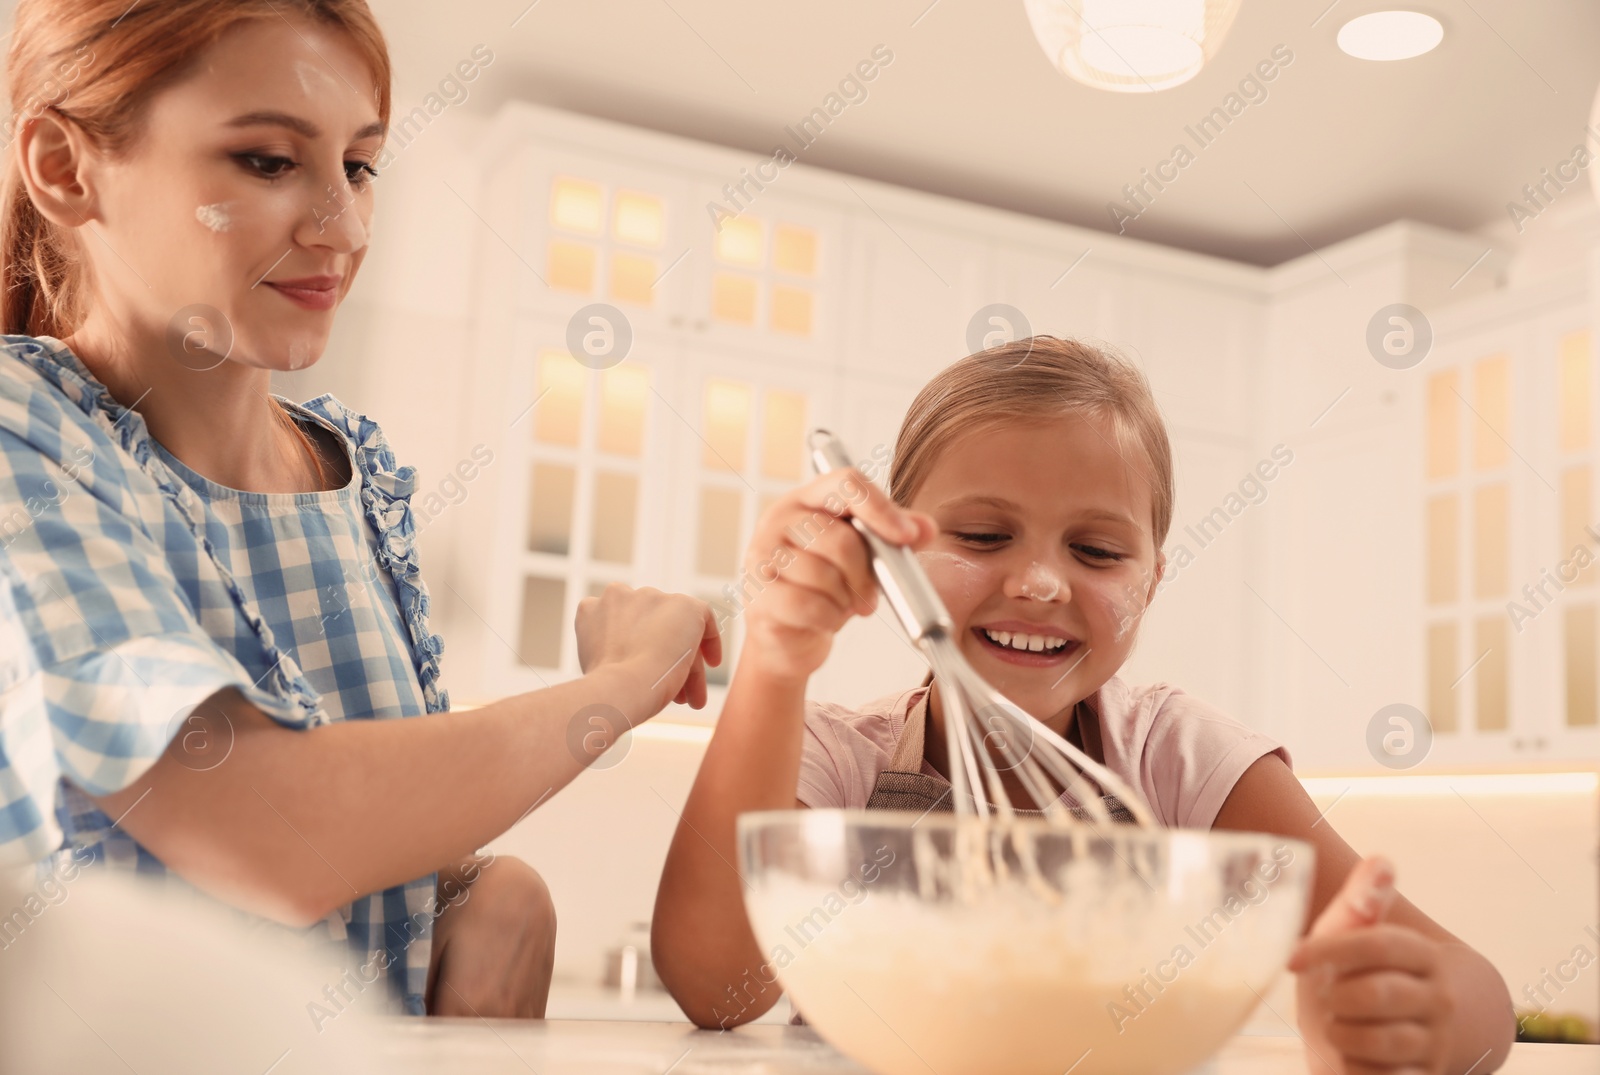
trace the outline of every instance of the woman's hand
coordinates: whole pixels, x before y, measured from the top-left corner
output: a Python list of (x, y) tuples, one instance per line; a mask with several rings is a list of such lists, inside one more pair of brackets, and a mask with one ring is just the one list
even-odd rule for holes
[(553, 966), (556, 924), (551, 896), (540, 875), (519, 858), (492, 855), (487, 861), (474, 857), (438, 874), (438, 899), (445, 909), (436, 917), (426, 998), (429, 1015), (494, 1018), (544, 1018)]
[(701, 709), (706, 701), (706, 665), (718, 666), (722, 659), (722, 642), (715, 618), (707, 603), (681, 594), (671, 594), (647, 587), (636, 589), (612, 582), (599, 597), (584, 597), (577, 606), (576, 627), (580, 665), (586, 674), (607, 666), (623, 668), (647, 699), (647, 712), (625, 714), (633, 724), (649, 718), (671, 701)]
[(1405, 1069), (1437, 1075), (1443, 1071), (1450, 1052), (1449, 1034), (1455, 1005), (1442, 958), (1443, 943), (1412, 929), (1382, 921), (1395, 896), (1393, 869), (1384, 859), (1373, 857), (1360, 861), (1294, 952), (1288, 967), (1297, 974), (1297, 1014), (1312, 1075), (1351, 1075)]
[(787, 679), (804, 679), (821, 666), (828, 654), (834, 634), (854, 615), (869, 615), (876, 608), (878, 592), (867, 544), (848, 521), (854, 515), (887, 541), (916, 547), (927, 543), (938, 530), (932, 517), (902, 509), (855, 467), (829, 472), (783, 496), (762, 514), (745, 557), (740, 591), (754, 594), (746, 611), (747, 632), (741, 666), (747, 661), (766, 675)]

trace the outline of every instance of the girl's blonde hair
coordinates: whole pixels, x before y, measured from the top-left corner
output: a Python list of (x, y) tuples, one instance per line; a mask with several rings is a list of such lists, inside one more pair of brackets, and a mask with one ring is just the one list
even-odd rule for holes
[(1126, 359), (1078, 340), (1036, 335), (975, 353), (950, 364), (925, 385), (912, 403), (900, 429), (890, 471), (890, 495), (899, 505), (908, 506), (940, 455), (961, 435), (1022, 421), (1040, 421), (1075, 415), (1110, 420), (1119, 444), (1115, 446), (1132, 473), (1149, 481), (1152, 503), (1152, 535), (1158, 556), (1166, 538), (1174, 511), (1175, 489), (1171, 449), (1165, 425), (1144, 373)]
[[(391, 105), (391, 70), (386, 44), (365, 0), (145, 0), (130, 7), (128, 0), (19, 0), (5, 75), (13, 109), (50, 109), (67, 117), (103, 151), (117, 158), (131, 151), (141, 134), (146, 106), (156, 93), (190, 74), (198, 58), (232, 26), (246, 20), (300, 16), (344, 31), (371, 68), (377, 90), (379, 119), (387, 129)], [(72, 333), (86, 313), (85, 280), (71, 230), (60, 228), (37, 212), (22, 181), (13, 127), (33, 117), (14, 111), (5, 132), (8, 151), (0, 186), (0, 281), (4, 287), (0, 332), (60, 336)], [(70, 83), (60, 72), (73, 71)]]
[[(115, 159), (127, 156), (142, 136), (148, 103), (155, 94), (191, 74), (202, 54), (233, 26), (246, 20), (300, 17), (344, 32), (371, 70), (380, 122), (387, 130), (391, 112), (391, 66), (385, 39), (365, 0), (139, 0), (19, 0), (5, 74), (12, 111), (3, 133), (6, 153), (0, 195), (0, 333), (59, 337), (70, 335), (83, 321), (92, 295), (74, 229), (59, 227), (37, 211), (22, 180), (15, 129), (47, 108), (69, 119), (103, 152)], [(312, 447), (304, 432), (275, 406), (274, 411)], [(319, 453), (310, 451), (321, 472)]]

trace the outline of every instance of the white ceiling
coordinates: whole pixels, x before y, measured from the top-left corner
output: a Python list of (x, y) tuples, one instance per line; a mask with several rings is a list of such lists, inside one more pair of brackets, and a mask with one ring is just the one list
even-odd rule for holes
[[(1346, 57), (1333, 43), (1339, 25), (1358, 14), (1392, 5), (1363, 0), (1248, 0), (1207, 70), (1186, 85), (1151, 95), (1092, 91), (1053, 71), (1034, 40), (1019, 0), (556, 0), (370, 0), (389, 37), (396, 64), (397, 105), (410, 109), (480, 43), (496, 55), (463, 109), (488, 113), (512, 96), (764, 155), (878, 45), (887, 45), (895, 59), (800, 159), (820, 167), (1108, 231), (1107, 203), (1191, 138), (1185, 133), (1280, 43), (1295, 56), (1266, 90), (1125, 231), (1138, 238), (1269, 266), (1404, 216), (1463, 231), (1508, 222), (1506, 204), (1579, 145), (1600, 78), (1600, 4), (1590, 0), (1430, 0), (1410, 6), (1435, 14), (1447, 28), (1443, 45), (1419, 59), (1379, 65)], [(1582, 182), (1560, 196), (1567, 203), (1590, 197)], [(7, 22), (14, 0), (0, 0)]]
[[(1184, 133), (1280, 43), (1295, 55), (1260, 104), (1250, 105), (1126, 231), (1130, 236), (1261, 264), (1274, 264), (1403, 216), (1463, 230), (1506, 219), (1506, 203), (1579, 144), (1600, 77), (1600, 5), (1590, 0), (1433, 0), (1417, 5), (1445, 23), (1446, 39), (1433, 54), (1387, 65), (1349, 59), (1333, 43), (1338, 27), (1354, 15), (1387, 6), (1369, 1), (1246, 0), (1225, 44), (1206, 70), (1188, 84), (1155, 94), (1117, 94), (1085, 88), (1052, 70), (1033, 38), (1020, 0), (845, 0), (781, 4), (756, 0), (536, 0), (464, 0), (446, 7), (435, 0), (372, 0), (396, 53), (400, 103), (409, 106), (479, 42), (497, 55), (466, 107), (486, 110), (512, 96), (767, 155), (774, 143), (880, 43), (892, 49), (894, 61), (801, 158), (822, 167), (1095, 228), (1110, 229), (1106, 204), (1189, 137)], [(1566, 199), (1590, 197), (1580, 183)]]

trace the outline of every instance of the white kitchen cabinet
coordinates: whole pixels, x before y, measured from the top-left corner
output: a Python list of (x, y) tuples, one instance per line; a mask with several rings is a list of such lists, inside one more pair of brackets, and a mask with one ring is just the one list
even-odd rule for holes
[(948, 225), (943, 227), (899, 209), (852, 181), (851, 186), (863, 199), (855, 216), (851, 253), (856, 261), (851, 290), (857, 315), (852, 336), (844, 342), (850, 369), (885, 377), (925, 382), (940, 369), (968, 353), (967, 334), (971, 318), (982, 308), (990, 272), (990, 250), (981, 239)]
[[(481, 307), (474, 406), (504, 409), (538, 395), (536, 363), (564, 338), (565, 321), (587, 302), (614, 304), (634, 330), (636, 352), (618, 369), (649, 368), (651, 394), (642, 412), (648, 446), (637, 464), (603, 460), (591, 447), (595, 431), (585, 425), (581, 447), (529, 448), (520, 434), (499, 479), (502, 504), (492, 517), (479, 506), (477, 520), (504, 545), (494, 562), (462, 564), (463, 601), (480, 619), (479, 678), (466, 692), (488, 697), (576, 674), (569, 619), (582, 595), (609, 577), (717, 597), (730, 582), (729, 563), (744, 546), (763, 502), (810, 471), (778, 479), (750, 470), (769, 396), (804, 398), (804, 425), (831, 424), (861, 459), (891, 447), (907, 403), (934, 373), (972, 348), (974, 315), (996, 303), (1019, 308), (1032, 332), (1099, 337), (1144, 364), (1170, 420), (1181, 473), (1205, 456), (1207, 467), (1230, 473), (1245, 461), (1253, 332), (1265, 300), (1263, 271), (792, 165), (715, 229), (705, 207), (751, 162), (741, 154), (540, 108), (513, 104), (486, 133), (485, 217), (518, 243), (481, 239), (487, 297), (515, 277), (518, 315), (486, 297)], [(897, 686), (916, 661), (888, 624), (862, 624), (837, 667), (818, 676), (817, 691), (857, 701)], [(624, 565), (599, 562), (592, 552), (602, 464), (639, 477), (634, 558)], [(749, 386), (748, 467), (706, 467), (708, 383)], [(545, 536), (567, 556), (516, 547), (534, 528), (535, 470), (560, 465), (572, 469), (571, 529), (564, 537)], [(1243, 634), (1228, 631), (1204, 657), (1177, 663), (1211, 670), (1202, 689), (1246, 719), (1248, 664)], [(1152, 632), (1151, 651), (1182, 655), (1184, 638), (1217, 638), (1215, 604), (1172, 600)], [(649, 301), (624, 302), (614, 269), (618, 258), (659, 256), (664, 274)], [(543, 663), (524, 667), (521, 636), (530, 605), (542, 605)], [(660, 208), (659, 231), (618, 223), (624, 196)], [(589, 401), (604, 374), (590, 374)], [(1182, 678), (1158, 667), (1155, 678)]]
[[(832, 424), (833, 372), (744, 351), (734, 352), (693, 340), (686, 348), (676, 416), (672, 468), (662, 476), (672, 507), (660, 536), (669, 558), (659, 586), (696, 595), (712, 604), (724, 626), (724, 661), (708, 675), (713, 686), (724, 686), (735, 663), (743, 630), (743, 611), (761, 587), (760, 566), (776, 556), (779, 549), (760, 550), (754, 570), (746, 571), (745, 557), (759, 517), (781, 494), (811, 477), (804, 436), (811, 427)], [(679, 718), (697, 720), (686, 710), (675, 713)]]
[[(702, 177), (693, 185), (688, 227), (692, 249), (683, 274), (689, 291), (689, 315), (684, 325), (699, 344), (731, 351), (754, 349), (765, 355), (821, 367), (837, 366), (843, 329), (843, 266), (847, 257), (846, 216), (828, 202), (795, 194), (778, 183), (758, 192), (749, 200), (731, 201), (711, 180)], [(711, 206), (738, 211), (733, 215), (711, 212)]]
[[(1518, 690), (1540, 689), (1534, 677), (1517, 670), (1517, 646), (1501, 644), (1476, 668), (1505, 609), (1504, 583), (1479, 594), (1468, 520), (1478, 504), (1505, 541), (1494, 562), (1499, 576), (1516, 577), (1539, 510), (1526, 504), (1526, 471), (1517, 455), (1503, 449), (1479, 469), (1470, 462), (1474, 363), (1496, 354), (1517, 352), (1502, 368), (1516, 380), (1527, 366), (1523, 330), (1552, 294), (1460, 293), (1451, 286), (1484, 250), (1481, 240), (1395, 225), (1273, 270), (1268, 336), (1259, 366), (1263, 389), (1256, 436), (1278, 429), (1297, 457), (1275, 510), (1265, 513), (1262, 554), (1245, 578), (1259, 593), (1257, 702), (1305, 772), (1383, 771), (1424, 765), (1420, 754), (1405, 755), (1402, 733), (1383, 711), (1403, 705), (1420, 715), (1436, 708), (1440, 727), (1422, 770), (1487, 764), (1514, 765), (1534, 755), (1512, 756), (1512, 733), (1480, 725), (1478, 676), (1488, 725), (1502, 712), (1508, 724), (1544, 719)], [(1423, 307), (1432, 327), (1432, 350), (1406, 369), (1378, 361), (1368, 335), (1390, 305), (1407, 301)], [(1450, 442), (1468, 468), (1428, 478), (1429, 393), (1452, 404), (1456, 422)], [(1433, 529), (1448, 531), (1455, 558), (1429, 556), (1429, 510), (1438, 515)], [(1525, 439), (1541, 420), (1517, 411), (1494, 420)], [(1503, 659), (1510, 670), (1502, 706), (1494, 674)], [(1468, 380), (1459, 397), (1445, 383), (1464, 369)], [(1528, 391), (1520, 384), (1503, 398), (1520, 407)], [(1430, 663), (1429, 634), (1442, 656)], [(1485, 444), (1505, 445), (1485, 431)], [(1451, 497), (1457, 513), (1446, 526)]]
[(507, 341), (478, 351), (473, 403), (500, 457), (494, 505), (477, 504), (474, 520), (492, 540), (488, 555), (467, 566), (461, 603), (479, 620), (471, 698), (530, 690), (580, 674), (571, 627), (579, 601), (614, 581), (694, 593), (729, 615), (724, 665), (711, 676), (723, 683), (737, 654), (740, 561), (760, 510), (808, 473), (802, 440), (807, 427), (831, 421), (836, 369), (842, 217), (776, 194), (714, 231), (702, 205), (708, 188), (686, 168), (644, 169), (623, 154), (530, 143), (499, 158), (499, 174), (489, 182), (498, 235), (523, 235), (522, 249), (504, 242), (484, 243), (485, 278), (501, 278), (515, 261), (516, 310), (484, 305), (485, 339)]
[[(1251, 595), (1237, 582), (1248, 570), (1255, 515), (1272, 507), (1272, 499), (1253, 506), (1239, 496), (1238, 484), (1254, 464), (1238, 438), (1189, 435), (1175, 437), (1175, 479), (1179, 492), (1165, 548), (1169, 560), (1167, 570), (1141, 622), (1137, 644), (1119, 675), (1130, 684), (1161, 682), (1173, 684), (1238, 717), (1244, 714), (1248, 698), (1245, 684), (1253, 672), (1244, 662), (1216, 660), (1216, 648), (1197, 639), (1228, 639), (1227, 645), (1247, 652)], [(1196, 625), (1204, 623), (1204, 635), (1196, 635)]]
[[(1266, 516), (1271, 552), (1253, 584), (1269, 606), (1263, 662), (1274, 670), (1276, 727), (1303, 770), (1340, 772), (1554, 764), (1600, 757), (1590, 690), (1597, 656), (1592, 609), (1600, 602), (1593, 571), (1556, 594), (1517, 631), (1511, 603), (1529, 604), (1520, 591), (1554, 571), (1596, 516), (1593, 436), (1562, 451), (1562, 341), (1576, 380), (1567, 388), (1566, 409), (1593, 419), (1596, 384), (1584, 280), (1560, 287), (1482, 297), (1429, 311), (1435, 341), (1427, 358), (1411, 369), (1386, 371), (1370, 360), (1353, 326), (1348, 338), (1298, 340), (1279, 410), (1313, 413), (1319, 392), (1333, 399), (1341, 382), (1351, 388), (1326, 418), (1290, 439), (1296, 458), (1276, 509)], [(1381, 756), (1383, 734), (1405, 730), (1385, 723), (1375, 748), (1368, 729), (1381, 709), (1407, 705), (1424, 715), (1433, 741), (1425, 756)], [(1329, 306), (1352, 301), (1339, 285)]]
[[(834, 411), (837, 416), (833, 431), (841, 437), (857, 462), (862, 463), (879, 457), (892, 458), (902, 420), (924, 383), (915, 379), (887, 377), (868, 372), (845, 370), (839, 374), (837, 402)], [(873, 474), (886, 491), (889, 487), (889, 469), (885, 466)]]
[(494, 642), (480, 649), (492, 695), (534, 689), (579, 671), (570, 628), (578, 601), (614, 580), (635, 586), (662, 575), (669, 563), (656, 536), (665, 509), (667, 461), (676, 432), (671, 401), (679, 375), (680, 357), (677, 341), (669, 335), (641, 331), (627, 360), (606, 370), (592, 370), (575, 361), (565, 347), (565, 322), (550, 317), (524, 316), (498, 368), (506, 402), (492, 427), (502, 434), (497, 450), (499, 491), (482, 533), (492, 543), (478, 564), (483, 575), (503, 581), (484, 590), (484, 625)]
[(1275, 571), (1261, 574), (1246, 571), (1243, 589), (1261, 636), (1262, 663), (1257, 673), (1282, 682), (1286, 704), (1275, 707), (1270, 731), (1289, 748), (1298, 771), (1358, 772), (1379, 769), (1367, 746), (1367, 727), (1376, 712), (1393, 703), (1419, 704), (1420, 656), (1418, 557), (1409, 540), (1418, 508), (1408, 485), (1392, 479), (1408, 458), (1409, 428), (1398, 406), (1392, 419), (1363, 426), (1312, 430), (1290, 440), (1294, 461), (1274, 479), (1270, 498), (1258, 509), (1271, 534), (1269, 552)]
[(1107, 338), (1114, 319), (1115, 289), (1121, 280), (1102, 249), (1096, 257), (1097, 240), (1080, 243), (1077, 249), (1053, 249), (1032, 244), (1017, 244), (996, 255), (994, 270), (995, 288), (1000, 298), (1016, 306), (1027, 319), (1032, 332), (1064, 337)]
[(1433, 763), (1513, 763), (1595, 757), (1600, 741), (1596, 728), (1597, 609), (1600, 605), (1600, 567), (1581, 568), (1577, 548), (1600, 557), (1600, 540), (1585, 530), (1600, 523), (1596, 497), (1596, 365), (1585, 290), (1572, 287), (1516, 296), (1441, 318), (1442, 343), (1430, 359), (1422, 409), (1421, 585), (1424, 611), (1421, 703), (1434, 730)]
[(1260, 332), (1261, 314), (1257, 303), (1241, 302), (1231, 288), (1155, 274), (1134, 276), (1125, 272), (1110, 290), (1109, 321), (1104, 330), (1109, 342), (1143, 367), (1152, 381), (1157, 401), (1174, 432), (1190, 429), (1238, 436), (1262, 423), (1253, 381), (1258, 357), (1253, 344)]
[(519, 298), (520, 308), (568, 317), (587, 303), (613, 303), (638, 328), (665, 331), (680, 326), (690, 307), (691, 281), (679, 261), (693, 246), (690, 186), (679, 176), (622, 159), (579, 153), (556, 146), (540, 146), (519, 170), (518, 183), (526, 200), (525, 225), (517, 244), (536, 273), (523, 274)]
[[(491, 496), (475, 497), (462, 513), (468, 533), (496, 535), (493, 555), (463, 556), (455, 575), (472, 664), (453, 663), (454, 686), (467, 697), (493, 697), (577, 674), (570, 621), (578, 599), (611, 579), (690, 592), (724, 601), (762, 505), (810, 473), (806, 463), (768, 470), (762, 462), (770, 430), (781, 428), (796, 454), (803, 429), (829, 424), (861, 459), (892, 444), (907, 403), (934, 372), (968, 352), (974, 314), (995, 303), (1018, 308), (1031, 331), (1102, 339), (1144, 365), (1169, 424), (1180, 482), (1173, 538), (1280, 440), (1298, 460), (1154, 615), (1128, 675), (1183, 685), (1291, 743), (1305, 768), (1374, 767), (1361, 724), (1386, 703), (1428, 704), (1428, 624), (1455, 623), (1452, 681), (1475, 660), (1474, 631), (1507, 597), (1427, 605), (1424, 543), (1430, 488), (1423, 475), (1427, 376), (1510, 347), (1516, 423), (1530, 437), (1555, 428), (1559, 408), (1548, 384), (1556, 341), (1586, 325), (1586, 281), (1531, 297), (1472, 297), (1436, 313), (1437, 350), (1420, 369), (1398, 374), (1371, 361), (1359, 332), (1373, 310), (1410, 290), (1458, 300), (1454, 289), (1422, 278), (1477, 244), (1438, 230), (1395, 225), (1331, 251), (1266, 271), (792, 165), (715, 229), (706, 207), (751, 160), (741, 153), (517, 103), (486, 130), (481, 216), (478, 328), (466, 421), (506, 453)], [(1479, 717), (1482, 664), (1452, 692), (1471, 720), (1440, 729), (1435, 762), (1600, 756), (1595, 727), (1567, 720), (1568, 695), (1588, 689), (1575, 656), (1587, 622), (1553, 610), (1508, 643), (1504, 730)], [(541, 390), (540, 365), (565, 348), (572, 315), (597, 302), (621, 311), (634, 338), (627, 360), (610, 370), (582, 370), (581, 419), (564, 444), (540, 443), (535, 419), (508, 427)], [(1555, 557), (1560, 507), (1515, 454), (1500, 470), (1452, 478), (1458, 501), (1503, 478), (1510, 529), (1504, 570), (1519, 586)], [(856, 702), (901, 684), (915, 660), (888, 624), (861, 623), (817, 681), (815, 694)], [(607, 380), (633, 378), (638, 456), (606, 451), (600, 441)], [(1517, 441), (1518, 451), (1553, 482), (1588, 457)], [(538, 475), (558, 484), (560, 510), (540, 520)], [(740, 460), (710, 455), (706, 443), (743, 443)], [(623, 519), (627, 539), (597, 518)]]
[(496, 577), (516, 581), (489, 589), (485, 617), (500, 645), (486, 648), (494, 694), (532, 689), (579, 673), (570, 627), (579, 601), (614, 581), (693, 593), (719, 606), (731, 625), (724, 665), (712, 677), (722, 682), (736, 655), (741, 597), (741, 563), (757, 517), (773, 499), (808, 475), (803, 433), (813, 425), (832, 422), (833, 373), (688, 343), (678, 334), (639, 333), (627, 361), (605, 370), (590, 370), (574, 360), (563, 346), (560, 323), (548, 318), (525, 317), (506, 364), (505, 395), (519, 403), (499, 449), (502, 491), (490, 530), (495, 548), (483, 565)]

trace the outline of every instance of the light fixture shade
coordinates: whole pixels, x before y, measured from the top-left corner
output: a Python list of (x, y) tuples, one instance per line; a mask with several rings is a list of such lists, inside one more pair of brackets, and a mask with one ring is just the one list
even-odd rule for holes
[(1050, 62), (1068, 76), (1091, 87), (1122, 92), (1153, 92), (1181, 84), (1194, 77), (1219, 48), (1239, 8), (1240, 0), (1023, 0), (1033, 31)]

